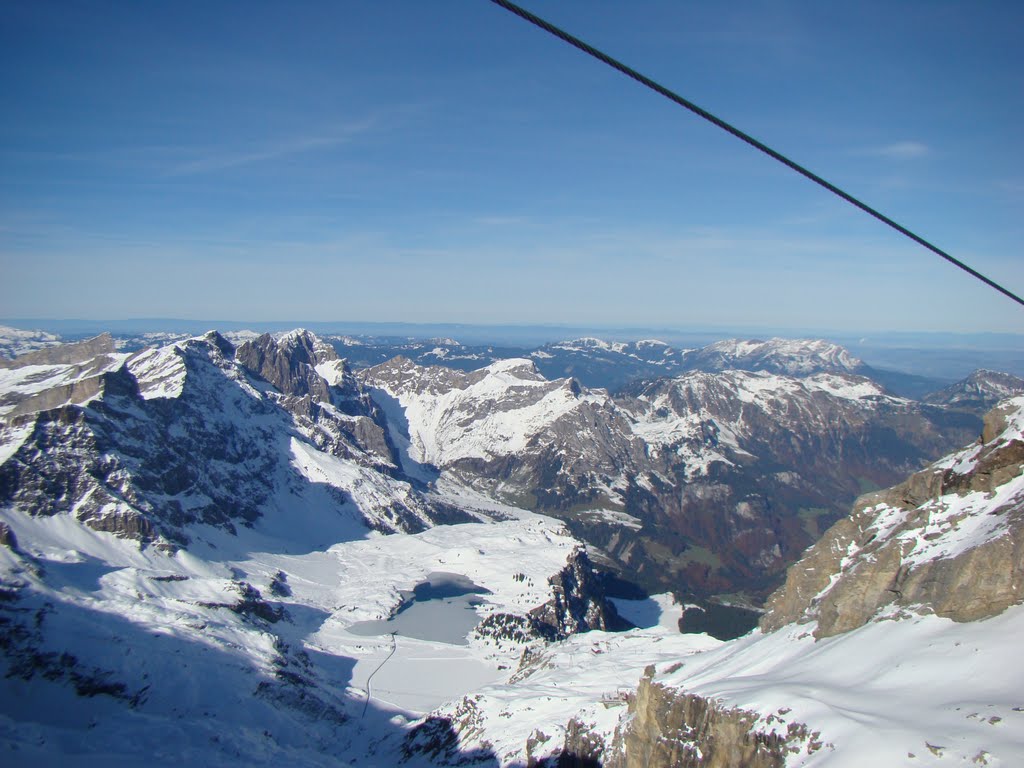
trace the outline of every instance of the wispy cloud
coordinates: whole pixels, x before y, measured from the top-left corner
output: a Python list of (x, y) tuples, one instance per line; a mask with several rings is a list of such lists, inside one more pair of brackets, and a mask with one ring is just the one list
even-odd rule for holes
[(202, 174), (264, 162), (332, 147), (348, 143), (358, 136), (371, 130), (377, 123), (376, 119), (370, 118), (362, 121), (349, 123), (321, 133), (289, 137), (264, 143), (254, 144), (241, 148), (235, 147), (220, 149), (212, 148), (197, 152), (197, 156), (170, 169), (169, 175), (182, 176)]
[(903, 141), (876, 147), (867, 148), (857, 151), (858, 155), (881, 157), (893, 159), (915, 159), (930, 155), (931, 149), (926, 144), (914, 141)]
[(1024, 193), (1024, 179), (1003, 179), (995, 182), (996, 189), (1002, 192), (1018, 195)]
[(522, 226), (531, 222), (530, 218), (526, 216), (514, 215), (486, 215), (474, 217), (471, 222), (483, 227), (497, 227)]

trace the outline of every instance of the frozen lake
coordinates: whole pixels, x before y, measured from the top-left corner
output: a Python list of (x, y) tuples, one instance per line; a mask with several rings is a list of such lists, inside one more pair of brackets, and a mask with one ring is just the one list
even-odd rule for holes
[(427, 580), (417, 585), (412, 592), (404, 593), (405, 602), (389, 619), (358, 622), (348, 627), (347, 631), (356, 635), (375, 636), (396, 633), (401, 636), (456, 645), (468, 645), (467, 635), (480, 620), (475, 608), (484, 601), (478, 595), (489, 594), (486, 590), (460, 574), (437, 572), (428, 575)]

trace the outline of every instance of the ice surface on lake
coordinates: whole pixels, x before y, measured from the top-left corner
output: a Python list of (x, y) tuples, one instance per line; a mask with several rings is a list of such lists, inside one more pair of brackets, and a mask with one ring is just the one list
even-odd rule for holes
[(427, 580), (417, 585), (411, 593), (407, 593), (407, 601), (389, 619), (358, 622), (349, 626), (346, 631), (358, 635), (375, 636), (395, 633), (402, 636), (455, 645), (468, 645), (468, 634), (481, 620), (475, 609), (483, 601), (477, 596), (489, 592), (462, 575), (443, 572), (435, 572), (428, 575)]

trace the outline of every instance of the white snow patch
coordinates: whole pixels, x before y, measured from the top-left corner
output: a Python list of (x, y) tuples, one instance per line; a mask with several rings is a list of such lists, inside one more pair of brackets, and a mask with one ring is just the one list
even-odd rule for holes
[(766, 636), (757, 631), (710, 652), (685, 658), (679, 670), (655, 676), (656, 681), (721, 701), (723, 705), (759, 713), (763, 729), (784, 733), (789, 723), (805, 723), (825, 745), (818, 753), (791, 756), (786, 765), (855, 768), (866, 765), (931, 765), (936, 759), (927, 744), (941, 748), (942, 756), (958, 764), (969, 764), (979, 753), (988, 753), (989, 765), (1018, 765), (1024, 760), (1024, 668), (1018, 663), (1019, 638), (1024, 631), (1024, 606), (1017, 606), (985, 622), (958, 623), (932, 616), (875, 622), (845, 634), (814, 642), (811, 625), (792, 625)]

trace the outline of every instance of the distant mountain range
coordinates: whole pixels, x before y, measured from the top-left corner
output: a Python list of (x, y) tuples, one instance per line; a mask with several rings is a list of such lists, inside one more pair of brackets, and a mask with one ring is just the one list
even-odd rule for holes
[[(657, 329), (600, 329), (553, 326), (328, 322), (259, 322), (253, 323), (167, 319), (139, 319), (115, 321), (49, 320), (0, 320), (0, 357), (10, 357), (16, 349), (27, 351), (32, 344), (77, 341), (108, 332), (128, 351), (161, 341), (168, 342), (200, 335), (216, 328), (228, 339), (244, 340), (265, 333), (279, 334), (295, 327), (305, 327), (331, 343), (361, 344), (360, 359), (349, 359), (354, 366), (374, 365), (401, 353), (424, 364), (438, 361), (417, 356), (436, 347), (462, 347), (448, 350), (456, 358), (463, 356), (482, 365), (494, 359), (525, 356), (546, 346), (575, 345), (581, 339), (596, 338), (606, 345), (630, 344), (639, 339), (652, 339), (674, 351), (697, 350), (729, 339), (824, 339), (845, 349), (877, 370), (876, 378), (890, 372), (912, 383), (914, 375), (923, 378), (915, 390), (902, 393), (917, 396), (961, 379), (980, 367), (1024, 376), (1024, 334), (878, 333), (873, 334), (823, 333), (819, 331), (694, 329), (688, 331)], [(589, 386), (619, 386), (588, 379), (584, 373), (580, 379)], [(550, 372), (554, 378), (565, 373)], [(467, 370), (474, 364), (463, 363)]]
[[(732, 593), (756, 604), (777, 582), (786, 566), (865, 489), (888, 485), (977, 432), (979, 415), (995, 400), (1024, 388), (1024, 382), (1009, 375), (980, 374), (923, 402), (900, 397), (870, 377), (875, 372), (839, 346), (821, 340), (728, 341), (681, 352), (657, 341), (614, 343), (588, 338), (543, 346), (524, 358), (499, 359), (496, 347), (473, 351), (448, 339), (404, 345), (399, 349), (439, 364), (425, 366), (402, 356), (368, 368), (353, 368), (348, 360), (371, 361), (384, 351), (350, 339), (322, 340), (306, 330), (281, 335), (233, 333), (237, 347), (218, 333), (129, 352), (134, 344), (107, 336), (66, 346), (39, 339), (41, 348), (3, 366), (0, 401), (17, 454), (0, 467), (0, 498), (44, 512), (60, 497), (89, 526), (171, 546), (188, 542), (188, 525), (199, 522), (229, 528), (253, 523), (270, 507), (283, 508), (298, 494), (311, 506), (345, 509), (380, 530), (417, 530), (457, 514), (428, 495), (436, 480), (448, 476), (506, 503), (556, 516), (635, 584), (699, 598)], [(571, 371), (593, 379), (629, 379), (617, 395), (555, 372)], [(335, 479), (325, 488), (313, 479), (324, 472)], [(323, 467), (348, 462), (340, 475)], [(64, 407), (85, 405), (71, 416)]]

